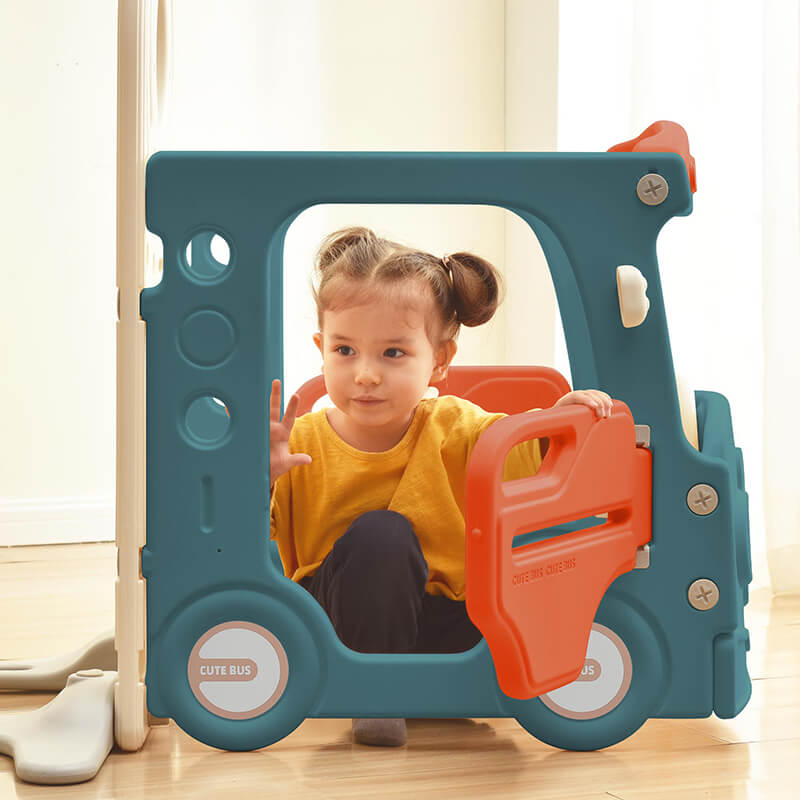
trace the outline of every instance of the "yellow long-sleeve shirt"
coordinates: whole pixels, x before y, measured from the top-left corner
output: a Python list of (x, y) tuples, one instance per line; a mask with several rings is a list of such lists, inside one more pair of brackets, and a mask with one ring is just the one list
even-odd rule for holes
[[(421, 400), (406, 434), (396, 446), (385, 452), (362, 452), (343, 441), (331, 427), (324, 409), (298, 417), (290, 434), (289, 451), (311, 455), (312, 463), (291, 469), (274, 483), (271, 501), (271, 536), (277, 543), (286, 576), (297, 582), (316, 571), (337, 540), (357, 517), (370, 510), (387, 509), (403, 514), (413, 526), (429, 568), (426, 592), (456, 600), (465, 600), (465, 484), (468, 459), (477, 440), (487, 427), (507, 414), (486, 412), (480, 406), (458, 397), (449, 395)], [(504, 464), (503, 479), (508, 480), (534, 475), (542, 461), (538, 439), (515, 445)]]

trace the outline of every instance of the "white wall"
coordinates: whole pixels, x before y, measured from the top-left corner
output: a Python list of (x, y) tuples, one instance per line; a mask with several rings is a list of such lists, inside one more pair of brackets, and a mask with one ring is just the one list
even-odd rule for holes
[(0, 127), (0, 220), (3, 251), (0, 297), (0, 449), (0, 544), (109, 538), (113, 535), (114, 469), (114, 344), (116, 4), (95, 0), (72, 3), (38, 0), (38, 2), (0, 4), (0, 107), (3, 121)]
[[(2, 438), (5, 457), (0, 468), (0, 544), (113, 539), (114, 482), (114, 281), (116, 8), (104, 0), (40, 1), (2, 6), (0, 68), (17, 79), (0, 82), (1, 106), (12, 110), (0, 133), (3, 149), (4, 290), (0, 332), (8, 346), (2, 359)], [(174, 0), (174, 79), (170, 118), (151, 138), (157, 149), (262, 149), (453, 150), (555, 149), (556, 1), (492, 0), (244, 0)], [(456, 363), (552, 363), (552, 286), (533, 233), (509, 212), (489, 207), (327, 206), (310, 208), (291, 226), (286, 243), (286, 388), (292, 390), (319, 371), (320, 357), (310, 338), (317, 324), (308, 286), (312, 255), (321, 237), (338, 225), (360, 223), (438, 254), (472, 248), (504, 269), (510, 253), (515, 265), (507, 303), (486, 327), (462, 330)], [(532, 297), (542, 312), (531, 321)], [(526, 336), (511, 335), (524, 321)]]
[[(526, 0), (505, 0), (505, 149), (509, 151), (557, 151), (559, 17), (557, 0), (533, 3)], [(509, 292), (503, 314), (507, 330), (505, 360), (498, 363), (555, 365), (554, 340), (557, 302), (550, 272), (538, 241), (526, 223), (515, 215), (507, 214), (505, 233), (505, 264)], [(568, 367), (561, 372), (570, 380)]]

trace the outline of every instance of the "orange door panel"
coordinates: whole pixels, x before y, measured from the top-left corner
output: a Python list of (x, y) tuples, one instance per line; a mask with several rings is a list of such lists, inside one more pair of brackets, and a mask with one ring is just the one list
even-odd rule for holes
[[(521, 699), (540, 695), (575, 680), (583, 667), (592, 622), (605, 590), (619, 575), (635, 567), (637, 548), (651, 540), (651, 451), (637, 447), (633, 417), (625, 404), (615, 399), (611, 416), (599, 419), (589, 407), (576, 405), (506, 417), (491, 425), (476, 443), (468, 467), (466, 487), (466, 599), (468, 614), (487, 640), (503, 693)], [(503, 465), (508, 452), (523, 440), (550, 437), (549, 451), (537, 475), (502, 484)], [(512, 548), (515, 536), (607, 512), (605, 523)]]

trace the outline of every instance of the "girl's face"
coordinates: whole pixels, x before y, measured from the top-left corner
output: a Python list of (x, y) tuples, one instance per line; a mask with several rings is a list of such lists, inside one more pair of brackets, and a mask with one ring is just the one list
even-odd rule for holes
[[(455, 342), (450, 342), (436, 354), (425, 332), (425, 316), (419, 311), (400, 308), (386, 300), (376, 299), (367, 304), (324, 313), (323, 322), (324, 333), (315, 333), (313, 338), (323, 357), (323, 372), (328, 395), (334, 404), (347, 418), (348, 433), (363, 442), (386, 442), (401, 438), (430, 382), (441, 380), (456, 350)], [(375, 398), (372, 402), (362, 402), (361, 397)]]

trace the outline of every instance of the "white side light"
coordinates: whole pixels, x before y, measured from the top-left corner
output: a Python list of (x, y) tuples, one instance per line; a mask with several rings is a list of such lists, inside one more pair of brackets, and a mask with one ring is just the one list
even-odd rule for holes
[(645, 319), (650, 306), (649, 300), (646, 293), (647, 281), (638, 269), (632, 265), (619, 265), (616, 271), (619, 305), (622, 322), (625, 328), (635, 327), (641, 324)]

